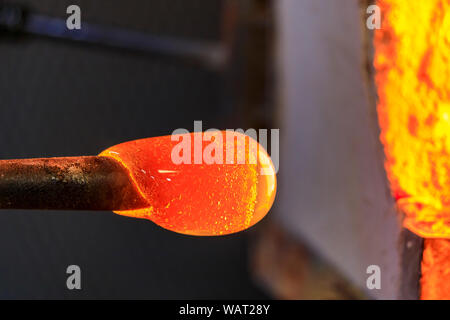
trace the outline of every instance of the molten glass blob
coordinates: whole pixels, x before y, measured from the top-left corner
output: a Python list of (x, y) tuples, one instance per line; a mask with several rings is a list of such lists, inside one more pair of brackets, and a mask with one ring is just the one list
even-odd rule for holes
[(276, 191), (276, 179), (275, 170), (268, 154), (256, 141), (245, 135), (230, 131), (213, 131), (215, 132), (193, 133), (144, 139), (127, 142), (112, 147), (104, 151), (99, 155), (113, 158), (123, 164), (128, 170), (132, 179), (142, 196), (148, 203), (148, 207), (115, 212), (126, 216), (149, 219), (162, 227), (175, 232), (192, 235), (222, 235), (238, 232), (248, 228), (263, 218), (272, 206)]
[(383, 14), (382, 28), (375, 33), (375, 64), (379, 101), (378, 110), (381, 129), (381, 138), (385, 148), (386, 159), (386, 167), (392, 190), (400, 208), (406, 214), (404, 225), (417, 234), (424, 237), (450, 238), (450, 0), (409, 1), (387, 0), (377, 0)]

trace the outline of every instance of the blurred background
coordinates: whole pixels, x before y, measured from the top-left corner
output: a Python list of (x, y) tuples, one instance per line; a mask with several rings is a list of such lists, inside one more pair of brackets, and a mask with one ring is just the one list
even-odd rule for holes
[[(265, 28), (265, 1), (246, 1), (245, 6), (239, 7), (234, 3), (219, 0), (85, 1), (46, 0), (42, 1), (7, 1), (11, 4), (21, 4), (34, 13), (67, 19), (66, 8), (73, 3), (81, 6), (82, 22), (96, 23), (182, 39), (218, 43), (223, 39), (225, 16), (236, 17), (240, 23), (229, 32), (239, 35), (240, 48), (232, 62), (220, 71), (197, 64), (130, 51), (49, 39), (42, 37), (2, 34), (0, 41), (0, 57), (3, 61), (0, 73), (0, 128), (1, 159), (56, 156), (95, 155), (112, 145), (129, 140), (168, 134), (179, 127), (193, 131), (193, 120), (202, 120), (204, 128), (223, 128), (254, 127), (255, 119), (250, 110), (264, 92), (250, 93), (262, 89), (259, 83), (248, 84), (249, 72), (265, 73), (259, 57), (247, 57), (247, 50), (259, 51), (256, 56), (266, 53), (265, 44), (258, 38)], [(200, 238), (185, 236), (166, 231), (148, 221), (125, 218), (109, 212), (48, 212), (4, 211), (0, 216), (0, 298), (158, 298), (165, 299), (226, 298), (264, 298), (268, 297), (252, 282), (248, 264), (248, 237), (254, 230), (226, 237)], [(82, 271), (82, 291), (69, 291), (66, 287), (66, 267), (72, 264), (79, 265)], [(257, 34), (249, 41), (252, 32)]]
[[(95, 155), (112, 145), (128, 140), (169, 134), (178, 127), (193, 131), (194, 120), (203, 120), (203, 128), (279, 128), (281, 140), (277, 198), (268, 217), (249, 230), (231, 236), (198, 238), (172, 233), (147, 221), (123, 217), (110, 212), (4, 211), (0, 213), (0, 298), (129, 299), (264, 299), (268, 298), (305, 299), (413, 298), (417, 295), (420, 240), (405, 231), (399, 223), (383, 167), (383, 152), (379, 141), (371, 57), (371, 33), (365, 29), (365, 10), (372, 1), (350, 0), (127, 0), (9, 0), (9, 4), (20, 5), (34, 13), (66, 20), (66, 8), (74, 3), (81, 8), (82, 23), (95, 23), (210, 45), (226, 57), (217, 64), (159, 55), (5, 31), (0, 33), (0, 159), (60, 156)], [(82, 273), (82, 290), (69, 291), (66, 287), (66, 267), (71, 264), (80, 265)], [(366, 288), (367, 266), (377, 264), (383, 269), (382, 290), (370, 291)]]

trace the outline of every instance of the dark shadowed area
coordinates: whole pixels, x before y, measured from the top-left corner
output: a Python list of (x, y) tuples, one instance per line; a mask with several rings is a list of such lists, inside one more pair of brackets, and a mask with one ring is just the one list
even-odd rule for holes
[[(194, 66), (167, 60), (162, 61), (142, 54), (33, 37), (16, 39), (0, 38), (0, 159), (60, 156), (93, 155), (112, 145), (129, 140), (169, 134), (178, 127), (193, 130), (193, 120), (202, 120), (204, 128), (237, 128), (242, 126), (239, 108), (230, 104), (223, 76)], [(266, 298), (251, 279), (248, 264), (248, 236), (259, 227), (231, 236), (212, 238), (198, 238), (176, 234), (162, 229), (151, 222), (119, 216), (111, 212), (7, 211), (0, 211), (0, 298), (126, 298), (192, 299), (199, 298)], [(78, 4), (82, 9), (82, 21), (107, 24), (160, 34), (198, 39), (217, 40), (220, 34), (221, 1), (201, 0), (167, 0), (137, 1), (102, 0), (90, 1), (41, 0), (37, 1), (9, 1), (29, 5), (40, 13), (65, 18), (67, 5)], [(66, 267), (71, 264), (80, 265), (82, 272), (82, 291), (69, 291), (66, 287)]]

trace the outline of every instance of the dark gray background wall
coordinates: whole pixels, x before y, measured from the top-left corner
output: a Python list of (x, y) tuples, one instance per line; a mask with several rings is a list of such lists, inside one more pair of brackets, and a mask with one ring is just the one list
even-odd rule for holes
[[(0, 36), (0, 159), (97, 154), (108, 146), (132, 139), (169, 134), (176, 128), (193, 129), (193, 120), (203, 120), (204, 127), (225, 128), (242, 125), (232, 121), (239, 112), (225, 103), (222, 77), (198, 68), (168, 61), (161, 62), (143, 55), (30, 37), (13, 41)], [(264, 298), (263, 294), (255, 287), (250, 278), (247, 263), (247, 237), (253, 230), (221, 238), (198, 238), (180, 235), (163, 230), (151, 222), (118, 216), (110, 212), (2, 211), (0, 215), (0, 298)], [(81, 7), (83, 21), (104, 23), (168, 35), (213, 40), (219, 38), (221, 2), (208, 0), (154, 0), (150, 1), (92, 0), (88, 1), (38, 0), (32, 1), (11, 1), (29, 5), (41, 13), (64, 17), (68, 5), (77, 3)], [(70, 291), (66, 289), (66, 267), (71, 264), (78, 264), (82, 270), (82, 291)]]

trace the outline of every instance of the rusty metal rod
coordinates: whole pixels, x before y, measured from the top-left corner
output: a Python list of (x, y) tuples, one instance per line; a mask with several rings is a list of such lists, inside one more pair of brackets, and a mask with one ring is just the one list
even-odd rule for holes
[(67, 210), (126, 210), (142, 208), (147, 205), (129, 176), (127, 169), (114, 159), (97, 156), (87, 156), (83, 157), (42, 158), (34, 159), (0, 160), (0, 209), (44, 209)]

